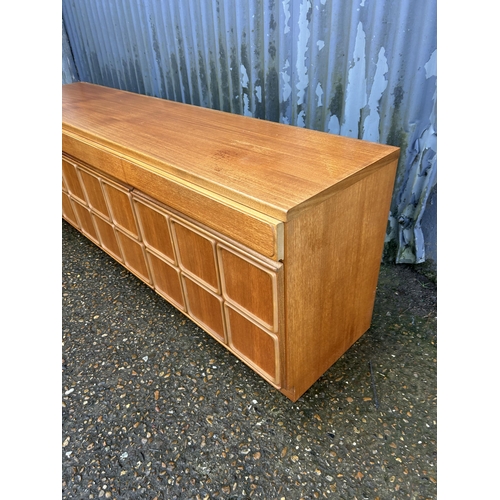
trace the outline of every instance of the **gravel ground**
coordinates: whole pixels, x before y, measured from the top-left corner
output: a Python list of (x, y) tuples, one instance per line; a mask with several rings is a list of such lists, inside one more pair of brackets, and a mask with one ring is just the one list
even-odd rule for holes
[(278, 392), (174, 308), (70, 226), (63, 221), (62, 398), (62, 499), (234, 499), (253, 498), (276, 499), (435, 499), (437, 494), (436, 451), (436, 285), (434, 277), (417, 266), (382, 265), (372, 328), (294, 404)]

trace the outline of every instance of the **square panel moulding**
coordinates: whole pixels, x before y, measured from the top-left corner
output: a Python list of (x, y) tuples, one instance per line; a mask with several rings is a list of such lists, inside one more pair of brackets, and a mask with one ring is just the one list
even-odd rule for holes
[(86, 83), (63, 85), (62, 136), (63, 218), (158, 293), (292, 401), (297, 400), (370, 326), (391, 198), (399, 155), (399, 148), (202, 108)]

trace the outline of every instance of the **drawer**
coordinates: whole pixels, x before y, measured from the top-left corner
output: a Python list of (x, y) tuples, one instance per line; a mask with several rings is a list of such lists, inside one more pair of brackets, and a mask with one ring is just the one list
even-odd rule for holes
[(117, 155), (112, 150), (68, 133), (63, 133), (62, 140), (64, 153), (128, 185), (152, 198), (213, 229), (266, 257), (277, 261), (283, 258), (283, 223), (278, 220), (186, 180), (181, 179), (168, 172), (135, 159)]

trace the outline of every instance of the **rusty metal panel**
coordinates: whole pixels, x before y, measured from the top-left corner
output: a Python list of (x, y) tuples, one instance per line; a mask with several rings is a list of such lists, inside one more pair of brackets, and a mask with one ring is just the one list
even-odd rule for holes
[(400, 146), (402, 151), (388, 225), (386, 253), (392, 252), (397, 262), (417, 263), (426, 260), (425, 250), (436, 243), (423, 240), (436, 232), (422, 231), (422, 221), (431, 191), (436, 189), (436, 0), (413, 2), (393, 0), (249, 0), (242, 2), (227, 0), (141, 0), (62, 0), (63, 18), (80, 80), (168, 99), (347, 136)]

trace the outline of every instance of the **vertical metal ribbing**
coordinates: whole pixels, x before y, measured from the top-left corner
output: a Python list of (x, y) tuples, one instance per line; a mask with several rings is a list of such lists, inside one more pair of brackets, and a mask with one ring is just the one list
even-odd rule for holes
[[(402, 151), (391, 215), (391, 231), (389, 239), (398, 239), (400, 261), (421, 261), (423, 255), (418, 228), (413, 228), (421, 219), (428, 193), (435, 183), (435, 108), (436, 76), (431, 69), (436, 56), (436, 0), (423, 0), (414, 4), (397, 0), (252, 0), (243, 3), (224, 0), (165, 2), (154, 0), (111, 0), (104, 2), (93, 0), (63, 0), (63, 17), (77, 70), (81, 80), (217, 109), (400, 146)], [(408, 228), (403, 231), (396, 221), (402, 215)], [(419, 173), (425, 170), (428, 177), (424, 183)]]

